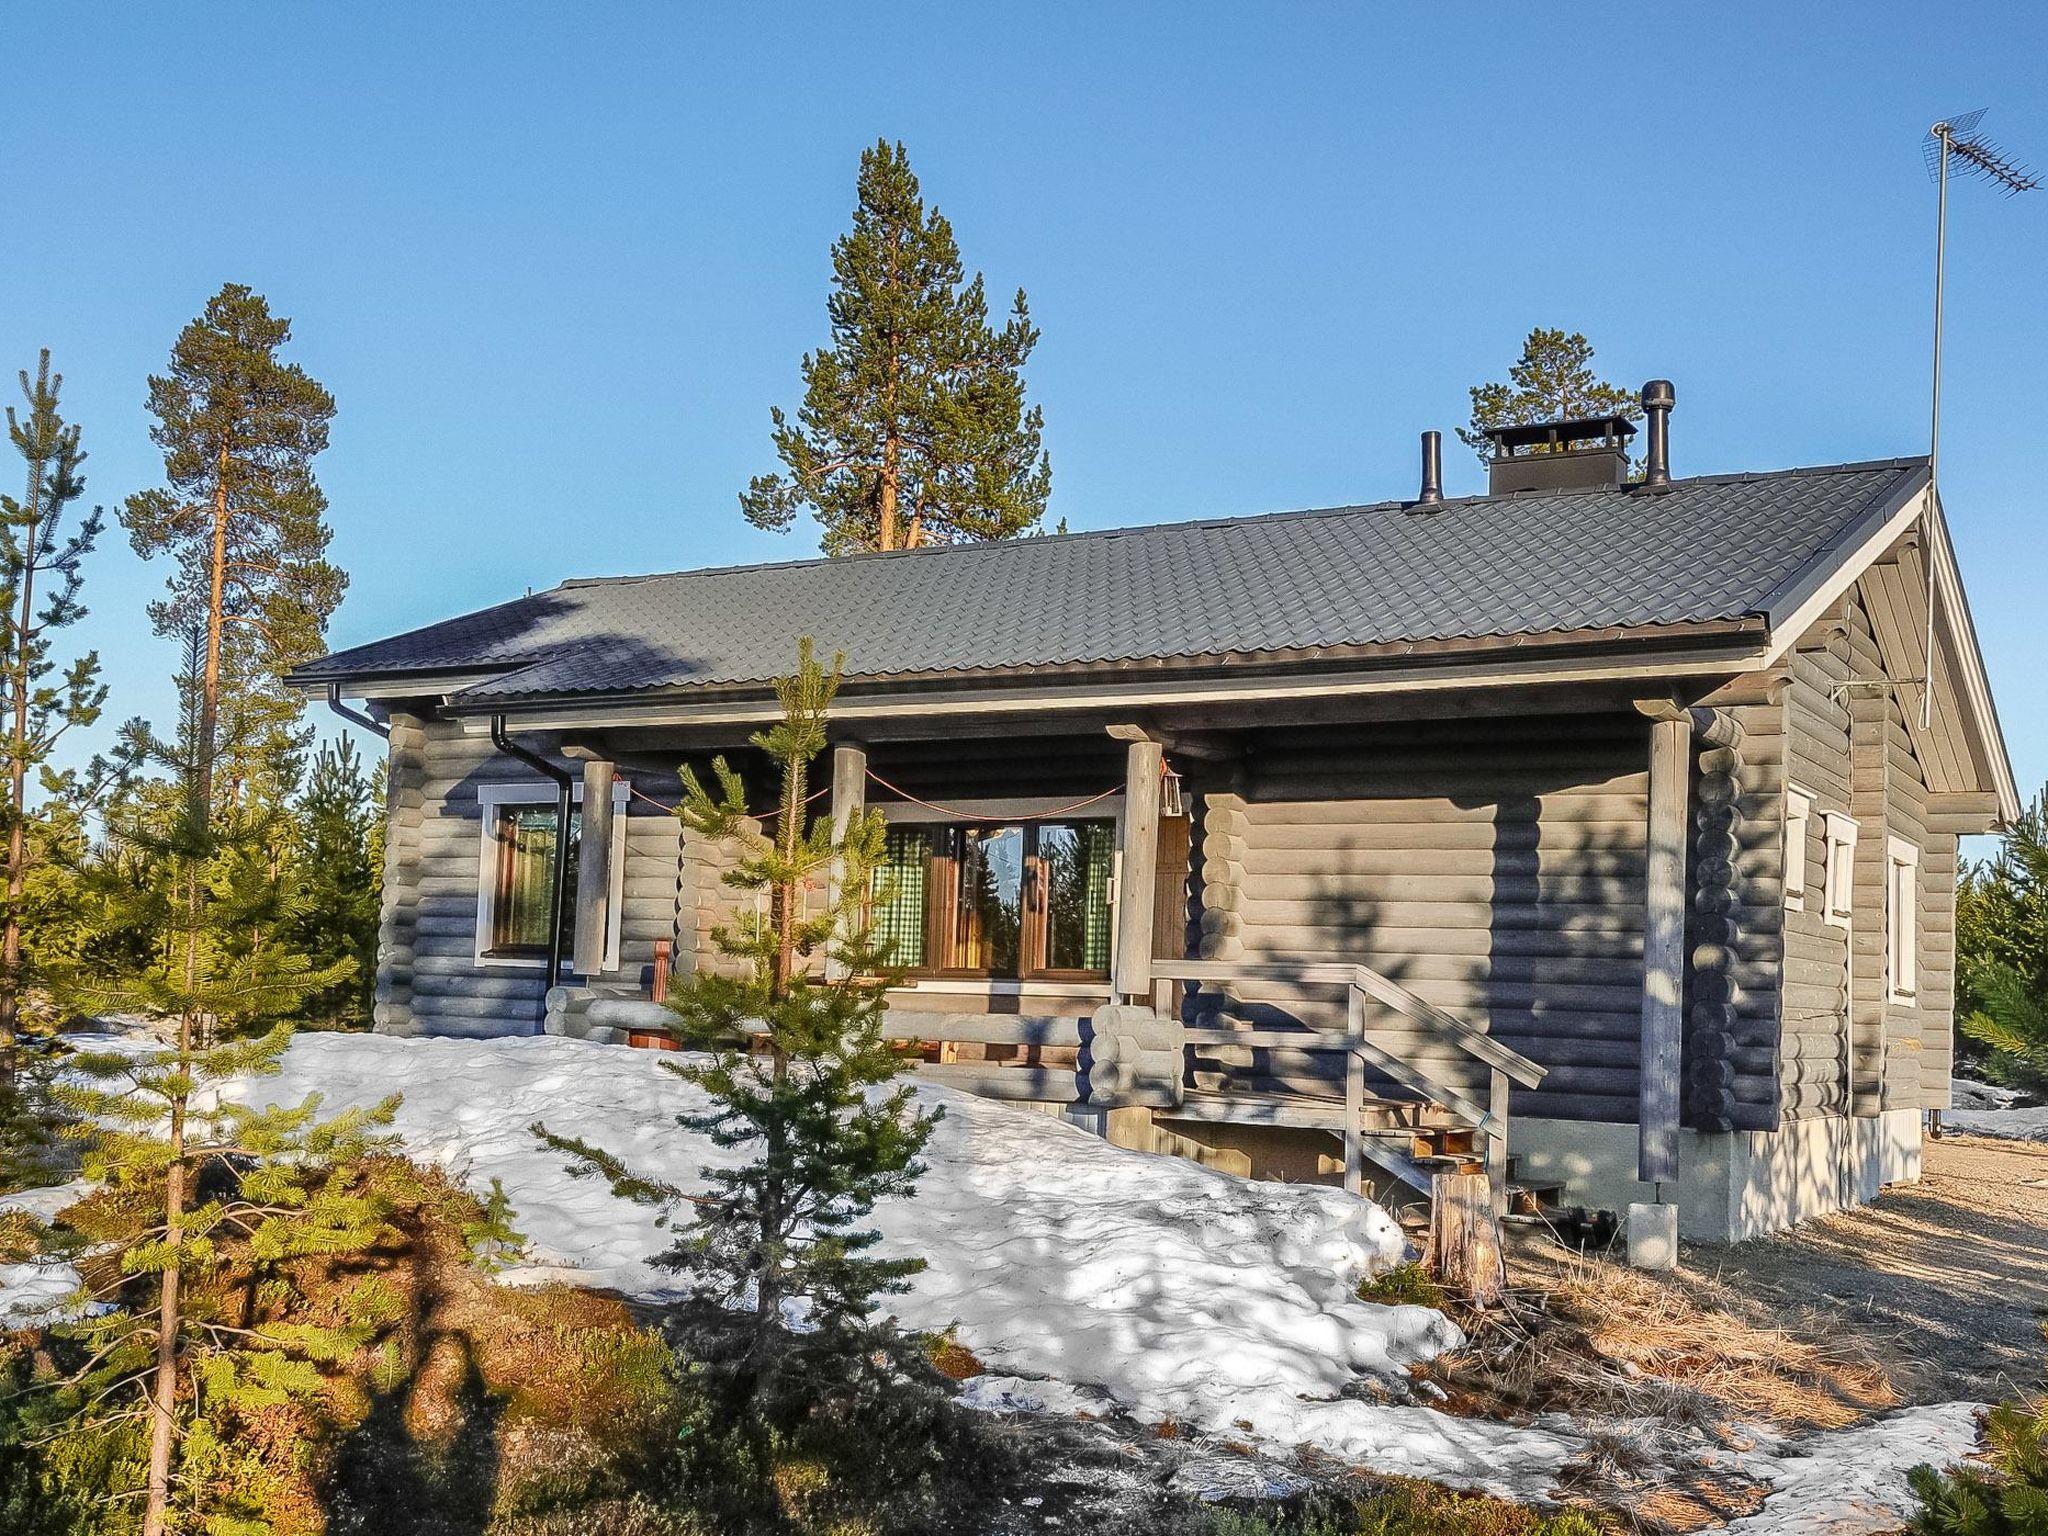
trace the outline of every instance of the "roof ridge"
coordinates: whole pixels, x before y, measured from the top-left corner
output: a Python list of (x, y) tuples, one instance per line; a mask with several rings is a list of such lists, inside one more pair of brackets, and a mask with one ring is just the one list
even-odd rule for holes
[[(1189, 529), (1216, 529), (1284, 521), (1382, 513), (1413, 508), (1418, 502), (1410, 498), (1310, 508), (1289, 508), (1029, 535), (1012, 540), (972, 542), (883, 551), (861, 551), (847, 555), (818, 555), (799, 559), (747, 562), (620, 575), (564, 578), (552, 591), (829, 566), (846, 567), (860, 563), (971, 554), (996, 555), (1048, 543), (1069, 543)], [(1925, 454), (1771, 470), (1730, 472), (1673, 479), (1667, 489), (1903, 468), (1928, 461)], [(1432, 505), (1432, 515), (1472, 505), (1609, 494), (1633, 494), (1635, 485), (1552, 488), (1451, 497)]]

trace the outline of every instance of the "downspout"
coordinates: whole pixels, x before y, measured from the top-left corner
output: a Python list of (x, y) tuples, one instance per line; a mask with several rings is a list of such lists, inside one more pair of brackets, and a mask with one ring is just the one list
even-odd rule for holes
[(330, 709), (345, 720), (388, 740), (390, 733), (389, 726), (376, 720), (367, 714), (344, 705), (341, 699), (341, 685), (338, 681), (327, 684), (327, 702)]
[(554, 781), (557, 786), (557, 836), (553, 862), (546, 978), (545, 987), (551, 989), (559, 982), (561, 974), (563, 920), (566, 912), (570, 820), (572, 812), (575, 776), (515, 742), (507, 734), (504, 714), (491, 716), (490, 737), (496, 748)]

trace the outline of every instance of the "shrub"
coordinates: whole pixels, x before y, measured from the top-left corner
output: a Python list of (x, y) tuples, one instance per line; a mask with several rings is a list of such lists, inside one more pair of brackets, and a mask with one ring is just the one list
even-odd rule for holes
[(1926, 1465), (1914, 1468), (1908, 1479), (1922, 1506), (1910, 1529), (1920, 1536), (2048, 1536), (2048, 1403), (2005, 1404), (1991, 1410), (1986, 1427), (1988, 1465), (1964, 1465), (1945, 1472)]

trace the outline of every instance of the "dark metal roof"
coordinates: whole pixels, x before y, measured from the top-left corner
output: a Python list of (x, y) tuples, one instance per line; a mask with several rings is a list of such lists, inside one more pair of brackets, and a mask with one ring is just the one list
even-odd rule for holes
[(1926, 482), (1926, 460), (1914, 459), (1679, 481), (1658, 493), (1611, 487), (1307, 511), (780, 564), (567, 582), (557, 588), (322, 658), (294, 674), (301, 684), (340, 680), (394, 694), (406, 683), (470, 681), (457, 700), (470, 703), (765, 683), (789, 667), (800, 635), (846, 654), (850, 678), (1012, 673), (1046, 668), (1340, 653), (1384, 646), (1612, 638), (1615, 631), (1777, 618)]

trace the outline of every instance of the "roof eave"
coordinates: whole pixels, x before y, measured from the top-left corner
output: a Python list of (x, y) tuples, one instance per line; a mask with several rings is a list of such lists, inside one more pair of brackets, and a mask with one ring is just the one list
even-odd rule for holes
[[(1004, 713), (1027, 707), (1073, 709), (1297, 694), (1387, 692), (1546, 683), (1596, 677), (1610, 679), (1732, 674), (1754, 665), (1768, 637), (1763, 617), (1576, 633), (1576, 644), (1554, 635), (1376, 647), (1266, 656), (1171, 658), (1111, 665), (849, 678), (834, 710), (847, 715), (936, 711)], [(600, 693), (453, 696), (444, 703), (444, 713), (478, 723), (500, 714), (536, 730), (560, 725), (752, 722), (774, 708), (772, 684), (746, 683)]]

